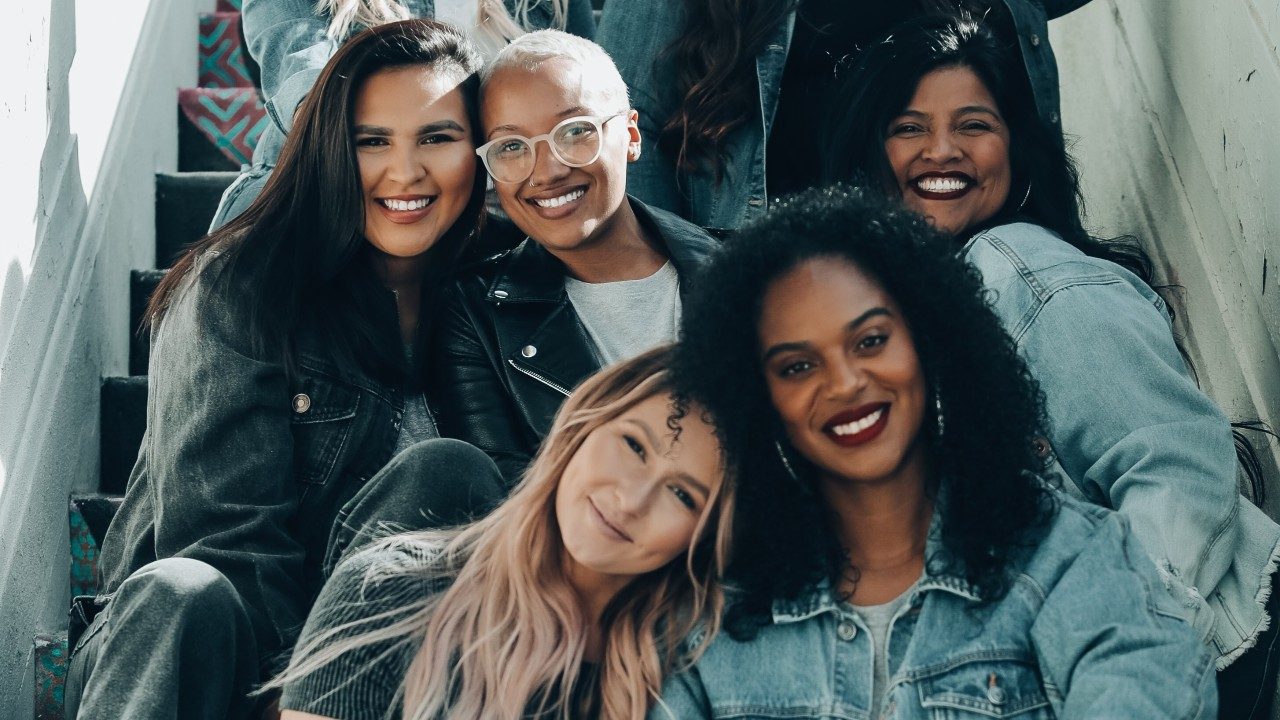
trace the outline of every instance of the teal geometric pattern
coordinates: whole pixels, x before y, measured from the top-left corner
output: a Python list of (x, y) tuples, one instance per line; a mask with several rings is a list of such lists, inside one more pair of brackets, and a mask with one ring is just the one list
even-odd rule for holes
[(217, 12), (239, 12), (242, 8), (242, 0), (218, 0), (217, 7)]
[(186, 119), (237, 165), (249, 163), (252, 156), (253, 148), (270, 121), (257, 91), (252, 88), (188, 88), (179, 91), (179, 106)]
[(69, 660), (69, 653), (67, 645), (67, 637), (65, 633), (58, 635), (37, 635), (34, 644), (35, 666), (35, 720), (59, 720), (63, 719), (65, 681)]
[(96, 595), (95, 572), (99, 546), (83, 514), (73, 500), (69, 513), (71, 565), (70, 570), (70, 593), (72, 597), (80, 595)]
[(201, 15), (199, 27), (199, 61), (198, 86), (203, 87), (252, 87), (254, 83), (245, 63), (244, 52), (240, 38), (240, 13), (228, 12)]

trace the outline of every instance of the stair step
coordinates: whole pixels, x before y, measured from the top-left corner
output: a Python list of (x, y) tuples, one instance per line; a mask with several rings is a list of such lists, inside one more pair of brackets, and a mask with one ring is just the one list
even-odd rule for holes
[(69, 663), (68, 635), (64, 632), (52, 635), (37, 635), (34, 639), (35, 720), (62, 720), (64, 713), (64, 701), (65, 681)]
[(241, 28), (241, 17), (239, 12), (216, 12), (201, 15), (199, 23), (199, 61), (198, 86), (208, 88), (257, 87), (258, 69), (244, 48), (243, 34)]
[(150, 333), (142, 327), (142, 320), (148, 303), (156, 287), (166, 274), (167, 270), (132, 270), (130, 278), (130, 375), (146, 375), (149, 359)]
[(92, 494), (71, 497), (69, 514), (71, 565), (70, 582), (70, 593), (72, 597), (83, 595), (96, 595), (99, 591), (97, 572), (97, 561), (104, 537), (111, 521), (123, 502), (123, 496)]
[(205, 235), (224, 191), (239, 174), (233, 172), (189, 172), (185, 173), (156, 173), (156, 263), (158, 267), (169, 267), (189, 245)]
[(253, 88), (198, 88), (179, 89), (179, 171), (213, 171), (236, 170), (251, 161), (253, 148), (270, 120), (266, 114), (265, 106), (257, 90)]
[(124, 493), (129, 475), (137, 457), (146, 425), (147, 376), (111, 377), (103, 379), (100, 398), (101, 430), (100, 462), (101, 466), (100, 490), (104, 493), (120, 496)]

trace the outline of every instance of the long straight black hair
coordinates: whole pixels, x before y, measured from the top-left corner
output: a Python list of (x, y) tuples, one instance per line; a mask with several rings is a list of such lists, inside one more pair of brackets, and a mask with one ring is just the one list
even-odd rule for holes
[[(360, 88), (370, 75), (385, 69), (419, 65), (458, 75), (474, 134), (479, 132), (477, 105), (479, 58), (458, 29), (433, 20), (413, 19), (370, 28), (351, 38), (331, 59), (300, 106), (274, 172), (260, 195), (243, 214), (194, 244), (173, 266), (150, 299), (145, 322), (154, 327), (205, 254), (216, 252), (222, 261), (208, 265), (216, 274), (212, 287), (228, 297), (246, 323), (254, 351), (281, 360), (292, 372), (298, 332), (304, 324), (319, 335), (320, 344), (343, 369), (359, 369), (388, 383), (411, 380), (396, 328), (383, 309), (391, 300), (373, 265), (374, 250), (363, 234), (365, 223), (363, 192), (353, 137), (354, 104)], [(427, 310), (483, 218), (484, 173), (478, 171), (468, 204), (452, 227), (427, 252), (422, 307)]]

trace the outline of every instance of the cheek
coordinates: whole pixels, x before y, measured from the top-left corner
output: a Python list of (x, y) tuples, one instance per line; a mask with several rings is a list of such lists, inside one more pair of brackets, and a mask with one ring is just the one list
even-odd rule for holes
[(772, 377), (767, 380), (771, 402), (786, 427), (804, 425), (808, 403), (808, 391), (801, 383), (785, 382)]

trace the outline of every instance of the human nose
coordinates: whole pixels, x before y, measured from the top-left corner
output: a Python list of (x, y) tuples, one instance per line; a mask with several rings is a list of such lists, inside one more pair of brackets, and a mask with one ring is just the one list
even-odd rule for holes
[(387, 177), (394, 182), (406, 186), (414, 184), (428, 174), (426, 165), (419, 153), (419, 149), (416, 144), (411, 147), (393, 149), (387, 170)]
[(848, 399), (856, 395), (866, 383), (866, 373), (854, 362), (843, 361), (828, 364), (827, 381), (827, 393), (830, 398), (837, 399)]
[(550, 140), (545, 138), (533, 141), (531, 150), (534, 154), (534, 167), (529, 179), (530, 185), (535, 186), (551, 185), (563, 178), (570, 172), (571, 168), (560, 161), (551, 150)]
[(952, 136), (950, 132), (944, 129), (940, 129), (930, 134), (925, 148), (922, 154), (923, 158), (940, 164), (957, 159), (962, 155), (962, 151)]
[(644, 509), (652, 490), (650, 482), (645, 478), (637, 476), (624, 476), (617, 478), (614, 488), (614, 494), (617, 512), (630, 518), (638, 517), (643, 514)]

